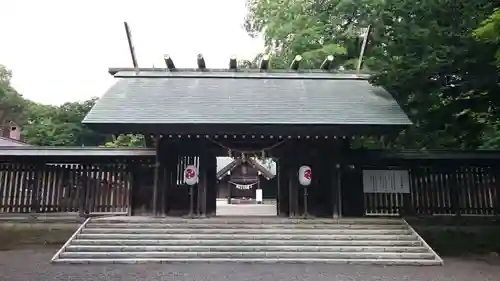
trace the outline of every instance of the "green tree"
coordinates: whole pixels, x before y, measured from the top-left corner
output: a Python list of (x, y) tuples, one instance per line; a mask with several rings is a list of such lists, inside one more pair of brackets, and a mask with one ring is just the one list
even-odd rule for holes
[(12, 122), (22, 127), (22, 132), (23, 140), (29, 144), (41, 146), (96, 146), (105, 142), (108, 137), (91, 130), (81, 123), (83, 119), (95, 103), (95, 98), (82, 102), (78, 102), (66, 103), (60, 106), (47, 105), (36, 103), (26, 99), (13, 88), (11, 84), (12, 72), (8, 70), (5, 66), (0, 65), (0, 125), (4, 126)]
[(33, 103), (25, 99), (13, 88), (11, 84), (12, 72), (4, 66), (0, 64), (0, 126), (3, 126), (9, 124), (9, 122), (13, 122), (17, 124), (24, 124), (27, 120), (27, 114), (28, 116), (27, 108), (33, 104)]
[(317, 67), (327, 54), (335, 55), (336, 64), (348, 69), (353, 69), (360, 52), (360, 37), (368, 26), (372, 27), (368, 40), (364, 66), (375, 73), (372, 82), (383, 86), (395, 96), (415, 124), (413, 129), (403, 132), (397, 139), (385, 138), (383, 147), (448, 148), (464, 149), (482, 147), (486, 133), (492, 129), (497, 115), (496, 109), (499, 105), (497, 69), (491, 64), (492, 56), (496, 50), (495, 46), (474, 40), (473, 31), (493, 10), (492, 1), (484, 0), (471, 1), (459, 0), (416, 1), (405, 0), (321, 0), (317, 1), (299, 0), (248, 0), (248, 14), (246, 18), (246, 29), (252, 37), (259, 33), (264, 37), (267, 51), (273, 56), (271, 64), (276, 68), (287, 67), (296, 54), (304, 56), (309, 63), (303, 67)]
[(94, 98), (83, 102), (76, 102), (66, 103), (60, 106), (45, 105), (39, 104), (32, 104), (29, 108), (29, 120), (23, 127), (23, 137), (26, 142), (33, 145), (44, 146), (97, 146), (103, 143), (110, 137), (96, 132), (90, 129), (85, 125), (81, 123), (94, 104), (97, 99)]
[[(497, 8), (488, 18), (483, 21), (480, 26), (473, 32), (477, 39), (483, 42), (496, 48), (495, 59), (496, 66), (500, 66), (500, 9)], [(500, 123), (499, 116), (496, 114), (492, 114), (494, 119), (489, 123), (491, 123), (491, 127), (483, 132), (483, 143), (481, 148), (492, 149), (500, 149)], [(494, 113), (496, 113), (496, 110), (492, 110)]]
[(274, 68), (287, 68), (290, 64), (296, 55), (302, 55), (304, 59), (303, 66), (308, 67), (320, 64), (323, 59), (328, 55), (345, 55), (347, 50), (332, 39), (330, 28), (324, 23), (329, 20), (325, 13), (320, 12), (315, 6), (314, 1), (302, 0), (286, 0), (272, 1), (250, 0), (247, 4), (249, 11), (245, 21), (245, 27), (249, 34), (253, 36), (262, 33), (265, 41), (266, 53), (271, 55), (271, 66)]
[(123, 134), (115, 138), (111, 141), (106, 142), (104, 146), (107, 147), (145, 147), (145, 141), (143, 135), (127, 134), (123, 135)]
[(500, 65), (500, 8), (497, 8), (487, 19), (482, 22), (478, 28), (474, 31), (474, 35), (479, 39), (485, 42), (492, 44), (497, 47), (496, 55), (496, 59), (497, 65)]
[(474, 39), (472, 33), (477, 26), (492, 10), (491, 1), (485, 0), (474, 1), (456, 0), (422, 1), (418, 3), (406, 0), (387, 1), (382, 16), (384, 30), (376, 44), (381, 45), (382, 55), (376, 56), (377, 74), (374, 78), (374, 82), (383, 86), (393, 92), (417, 126), (406, 132), (398, 139), (398, 144), (404, 147), (470, 149), (480, 147), (483, 141), (482, 133), (491, 126), (490, 121), (495, 118), (492, 109), (498, 105), (498, 99), (495, 94), (498, 90), (496, 70), (491, 63), (491, 54), (495, 51), (491, 47)]

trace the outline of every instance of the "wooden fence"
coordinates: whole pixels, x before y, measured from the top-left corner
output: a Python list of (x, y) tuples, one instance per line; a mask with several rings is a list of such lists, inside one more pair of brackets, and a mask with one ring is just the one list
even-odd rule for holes
[(16, 213), (37, 212), (75, 212), (94, 213), (98, 212), (119, 213), (129, 212), (129, 191), (131, 183), (131, 175), (125, 164), (98, 164), (90, 165), (68, 164), (43, 164), (33, 165), (29, 164), (1, 163), (0, 168), (0, 212)]
[(483, 215), (500, 215), (500, 177), (495, 167), (487, 166), (465, 166), (451, 169), (446, 165), (440, 165), (413, 165), (410, 169), (403, 166), (395, 167), (389, 169), (404, 169), (409, 171), (409, 177), (410, 193), (364, 193), (365, 215)]
[[(342, 173), (342, 190), (351, 192), (347, 198), (352, 201), (346, 204), (356, 203), (356, 210), (367, 215), (478, 215), (483, 216), (500, 215), (500, 156), (469, 156), (458, 153), (452, 153), (456, 158), (431, 160), (399, 156), (384, 157), (371, 154), (362, 150), (358, 155), (353, 152), (351, 167)], [(146, 165), (150, 169), (152, 158), (144, 162), (139, 161), (140, 157), (132, 156), (124, 163), (103, 159), (100, 163), (74, 164), (42, 163), (35, 161), (0, 163), (0, 213), (57, 212), (102, 213), (131, 213), (131, 184), (137, 180), (134, 176), (134, 171), (142, 171), (137, 167)], [(362, 171), (371, 169), (390, 170), (407, 170), (409, 174), (409, 193), (363, 193), (362, 180)], [(182, 185), (183, 171), (186, 165), (198, 165), (198, 159), (194, 157), (184, 157), (179, 160), (177, 167), (177, 185)], [(188, 189), (179, 188), (175, 193), (176, 198), (188, 198)], [(143, 177), (152, 181), (153, 173), (136, 172), (135, 176)], [(184, 200), (172, 203), (185, 204)], [(423, 157), (429, 157), (427, 152)]]

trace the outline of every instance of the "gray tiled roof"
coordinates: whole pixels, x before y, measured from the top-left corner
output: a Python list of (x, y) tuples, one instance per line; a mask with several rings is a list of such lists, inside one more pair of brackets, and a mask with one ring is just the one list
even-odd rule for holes
[(114, 76), (123, 77), (108, 90), (84, 119), (84, 123), (188, 124), (294, 124), (298, 125), (317, 124), (406, 125), (412, 124), (390, 94), (382, 88), (373, 86), (366, 80), (353, 75), (339, 75), (324, 73), (269, 73), (219, 72), (142, 72), (138, 74), (131, 72), (119, 72)]
[(5, 137), (0, 137), (0, 147), (16, 147), (21, 146), (25, 147), (26, 146), (30, 146), (30, 145), (21, 141)]
[(116, 148), (94, 147), (36, 147), (32, 146), (30, 147), (5, 147), (0, 150), (0, 156), (17, 156), (21, 157), (26, 156), (58, 156), (81, 157), (86, 157), (84, 156), (93, 157), (97, 156), (104, 157), (113, 157), (120, 156), (118, 157), (139, 156), (154, 157), (156, 153), (155, 149), (143, 148)]

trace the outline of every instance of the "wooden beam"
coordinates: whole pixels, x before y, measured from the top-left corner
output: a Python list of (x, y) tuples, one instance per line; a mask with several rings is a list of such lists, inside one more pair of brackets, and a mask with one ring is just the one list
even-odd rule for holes
[(237, 61), (236, 56), (232, 56), (230, 59), (229, 65), (229, 69), (236, 70), (237, 68)]
[(139, 72), (139, 68), (135, 52), (135, 49), (132, 41), (132, 37), (130, 28), (127, 22), (124, 22), (124, 25), (126, 33), (129, 49), (131, 56), (132, 61), (134, 69), (137, 72)]
[(320, 67), (323, 70), (330, 70), (333, 64), (334, 57), (333, 55), (329, 55), (323, 62)]
[(360, 53), (358, 60), (356, 71), (358, 75), (359, 74), (362, 66), (362, 63), (368, 40), (370, 32), (371, 32), (371, 26), (370, 24), (367, 28), (365, 36), (364, 36), (362, 45)]
[(198, 54), (197, 56), (197, 60), (198, 68), (202, 70), (206, 69), (206, 64), (204, 58), (202, 54)]
[(155, 146), (156, 151), (155, 158), (153, 186), (153, 196), (152, 200), (153, 200), (152, 204), (153, 208), (153, 213), (155, 216), (158, 215), (158, 194), (159, 184), (158, 186), (159, 177), (160, 159), (158, 153), (159, 155), (159, 138), (155, 138), (154, 146)]
[(298, 70), (299, 68), (300, 63), (302, 59), (302, 56), (298, 55), (296, 55), (290, 66), (291, 69), (294, 70)]
[(166, 65), (168, 69), (172, 71), (172, 70), (176, 70), (174, 69), (176, 68), (174, 63), (172, 59), (169, 55), (164, 55), (164, 60)]
[(269, 68), (269, 57), (268, 55), (264, 55), (261, 60), (260, 67), (261, 70), (268, 70)]

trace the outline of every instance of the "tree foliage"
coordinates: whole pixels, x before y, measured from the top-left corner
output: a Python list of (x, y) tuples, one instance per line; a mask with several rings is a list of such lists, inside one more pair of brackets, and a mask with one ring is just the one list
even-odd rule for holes
[(145, 141), (143, 136), (141, 135), (127, 134), (123, 135), (123, 134), (118, 136), (111, 141), (105, 143), (104, 147), (145, 147)]
[(143, 136), (133, 135), (120, 136), (116, 138), (106, 135), (101, 134), (90, 129), (81, 122), (94, 105), (98, 98), (92, 98), (82, 102), (68, 102), (59, 106), (40, 104), (26, 99), (13, 88), (11, 84), (12, 73), (4, 66), (0, 64), (0, 125), (6, 125), (12, 122), (18, 125), (22, 128), (22, 132), (23, 140), (29, 144), (39, 146), (99, 146), (103, 145), (109, 147), (139, 147), (144, 146)]
[(29, 107), (29, 120), (24, 124), (22, 124), (24, 140), (29, 144), (43, 146), (96, 146), (105, 142), (108, 137), (91, 130), (81, 123), (83, 119), (95, 103), (96, 99), (95, 98), (82, 102), (74, 102), (68, 103), (58, 106), (35, 104)]
[(0, 126), (13, 122), (17, 124), (25, 123), (28, 117), (27, 108), (33, 104), (22, 97), (11, 85), (11, 81), (12, 75), (11, 71), (4, 66), (0, 64)]
[[(497, 127), (499, 99), (498, 70), (493, 63), (498, 44), (498, 10), (493, 13), (493, 2), (488, 0), (467, 1), (463, 0), (414, 0), (285, 0), (273, 1), (265, 0), (247, 0), (248, 11), (245, 28), (252, 37), (259, 33), (265, 38), (266, 52), (272, 55), (272, 68), (287, 67), (295, 55), (300, 54), (308, 60), (304, 68), (317, 68), (327, 55), (334, 55), (337, 66), (341, 66), (345, 69), (353, 69), (360, 53), (361, 35), (365, 34), (368, 26), (372, 26), (364, 59), (364, 69), (375, 73), (371, 82), (383, 86), (393, 94), (415, 124), (413, 128), (404, 132), (396, 138), (385, 138), (383, 146), (414, 148), (446, 148), (463, 149), (500, 147), (500, 142), (491, 142), (492, 136), (497, 135)], [(476, 36), (487, 38), (484, 42), (477, 40)], [(478, 31), (473, 32), (489, 15)]]
[[(271, 55), (271, 68), (288, 68), (296, 54), (303, 57), (301, 68), (318, 68), (329, 54), (335, 57), (334, 70), (354, 70), (360, 53), (362, 40), (365, 34), (368, 42), (363, 62), (363, 70), (373, 72), (372, 83), (383, 86), (393, 94), (415, 125), (410, 129), (395, 137), (386, 137), (381, 141), (371, 139), (363, 141), (360, 145), (375, 147), (434, 148), (470, 149), (481, 148), (500, 149), (500, 89), (499, 85), (500, 55), (500, 12), (491, 0), (322, 0), (247, 0), (248, 12), (245, 19), (245, 28), (250, 36), (262, 35), (265, 43), (265, 53)], [(12, 121), (22, 126), (25, 140), (33, 145), (104, 145), (110, 147), (135, 147), (144, 145), (144, 137), (137, 135), (124, 135), (113, 138), (99, 134), (82, 125), (81, 121), (94, 103), (95, 99), (56, 106), (37, 104), (22, 97), (10, 84), (12, 73), (5, 67), (0, 65), (0, 120), (2, 124)], [(238, 62), (241, 67), (258, 68), (263, 53), (250, 60)], [(367, 26), (372, 27), (367, 35)]]
[(492, 14), (485, 20), (481, 24), (474, 32), (474, 35), (479, 39), (487, 43), (492, 44), (497, 47), (496, 56), (497, 61), (497, 65), (500, 65), (500, 8), (496, 8)]
[(106, 136), (102, 135), (91, 130), (81, 123), (83, 119), (95, 102), (96, 99), (80, 102), (66, 103), (60, 106), (39, 104), (26, 99), (12, 87), (11, 82), (12, 73), (4, 66), (0, 65), (0, 106), (1, 110), (0, 125), (4, 126), (12, 122), (20, 126), (22, 130), (23, 140), (29, 144), (43, 146), (93, 146), (101, 144), (106, 140)]

